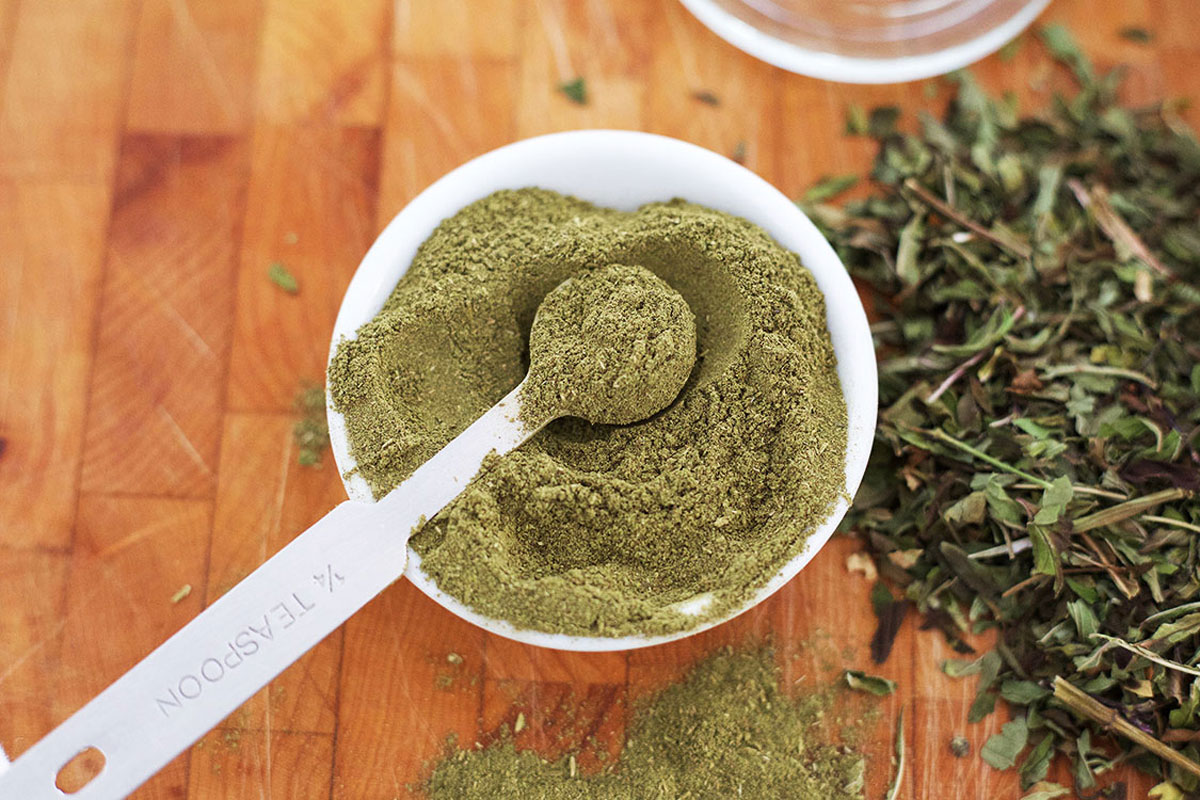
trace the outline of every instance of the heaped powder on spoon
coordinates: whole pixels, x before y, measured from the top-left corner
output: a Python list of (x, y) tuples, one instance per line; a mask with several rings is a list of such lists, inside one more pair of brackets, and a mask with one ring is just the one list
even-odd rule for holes
[(539, 305), (530, 334), (530, 370), (521, 392), (521, 417), (537, 425), (559, 416), (575, 416), (593, 423), (628, 424), (640, 422), (668, 406), (678, 395), (696, 362), (695, 318), (683, 297), (660, 278), (642, 267), (610, 264), (569, 278), (548, 294)]
[(798, 258), (747, 221), (679, 200), (621, 213), (541, 189), (497, 191), (442, 222), (420, 249), (379, 314), (339, 347), (328, 371), (333, 404), (345, 417), (355, 467), (378, 497), (386, 493), (518, 384), (528, 369), (528, 334), (541, 299), (566, 278), (609, 264), (639, 265), (659, 276), (682, 296), (695, 316), (698, 359), (676, 402), (649, 420), (625, 426), (592, 425), (578, 418), (559, 419), (517, 450), (497, 460), (411, 540), (426, 573), (444, 590), (480, 612), (523, 628), (582, 635), (659, 634), (683, 630), (736, 610), (798, 551), (843, 494), (847, 420), (820, 290)]

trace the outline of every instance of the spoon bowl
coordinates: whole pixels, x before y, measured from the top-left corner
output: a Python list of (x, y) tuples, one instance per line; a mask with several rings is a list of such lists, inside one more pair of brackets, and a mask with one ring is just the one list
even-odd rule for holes
[[(630, 211), (646, 203), (680, 198), (745, 218), (766, 230), (779, 244), (798, 254), (825, 296), (828, 327), (838, 362), (838, 374), (847, 408), (848, 430), (845, 470), (846, 495), (852, 498), (861, 480), (874, 436), (877, 400), (876, 366), (868, 322), (853, 284), (830, 244), (792, 201), (754, 173), (717, 153), (668, 137), (630, 131), (590, 130), (553, 134), (520, 141), (485, 154), (453, 170), (419, 194), (393, 219), (368, 251), (347, 288), (334, 328), (330, 356), (343, 338), (353, 338), (357, 329), (377, 314), (422, 243), (442, 220), (493, 191), (534, 186), (578, 197), (595, 204)], [(451, 612), (495, 634), (530, 644), (564, 650), (599, 652), (652, 646), (698, 633), (742, 613), (771, 595), (803, 568), (831, 536), (849, 505), (844, 498), (808, 539), (804, 547), (741, 608), (722, 618), (707, 621), (685, 631), (655, 636), (588, 637), (519, 629), (507, 622), (482, 615), (441, 590), (422, 570), (420, 555), (410, 549), (405, 576), (424, 593)], [(370, 488), (354, 470), (344, 418), (328, 403), (328, 414), (333, 453), (351, 499), (371, 500)], [(702, 610), (702, 597), (690, 604)]]

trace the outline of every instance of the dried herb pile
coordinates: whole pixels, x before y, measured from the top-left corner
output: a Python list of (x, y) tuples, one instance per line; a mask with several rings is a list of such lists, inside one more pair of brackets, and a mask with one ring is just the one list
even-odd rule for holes
[(884, 623), (874, 651), (882, 657), (904, 608), (914, 606), (966, 654), (962, 632), (997, 628), (997, 645), (977, 660), (949, 661), (946, 673), (982, 675), (972, 721), (991, 714), (999, 697), (1014, 705), (1014, 717), (980, 754), (996, 768), (1018, 767), (1025, 788), (1043, 779), (1055, 751), (1069, 756), (1077, 790), (1086, 793), (1112, 764), (1129, 760), (1172, 783), (1161, 791), (1195, 793), (1200, 786), (1200, 506), (1200, 453), (1200, 146), (1168, 105), (1134, 109), (1117, 103), (1118, 73), (1099, 75), (1062, 27), (1041, 31), (1049, 52), (1073, 73), (1078, 92), (1054, 98), (1041, 116), (1020, 117), (1014, 100), (989, 98), (967, 73), (954, 76), (958, 91), (943, 119), (922, 115), (915, 135), (896, 131), (894, 109), (857, 114), (881, 144), (872, 176), (882, 191), (842, 207), (810, 206), (854, 275), (877, 291), (875, 334), (881, 358), (881, 417), (872, 465), (846, 525), (863, 533), (884, 577), (905, 592), (902, 601), (876, 603)]
[[(458, 750), (437, 765), (421, 790), (432, 800), (492, 800), (496, 798), (527, 798), (531, 800), (698, 800), (736, 798), (769, 800), (857, 800), (863, 797), (865, 759), (851, 748), (833, 744), (829, 733), (831, 693), (823, 689), (793, 700), (779, 688), (780, 675), (769, 648), (743, 652), (721, 651), (703, 661), (681, 682), (668, 687), (636, 709), (620, 759), (598, 774), (586, 775), (578, 769), (575, 753), (566, 754), (553, 763), (544, 760), (531, 750), (516, 750), (511, 735), (484, 749)], [(517, 733), (523, 724), (523, 715), (517, 721)]]

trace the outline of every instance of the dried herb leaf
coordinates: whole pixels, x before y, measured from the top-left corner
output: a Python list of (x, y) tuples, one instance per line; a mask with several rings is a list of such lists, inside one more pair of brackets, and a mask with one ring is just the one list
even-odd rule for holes
[(1051, 800), (1070, 795), (1070, 790), (1060, 784), (1042, 781), (1031, 787), (1029, 792), (1022, 796), (1021, 800)]
[(580, 105), (586, 105), (588, 101), (588, 94), (586, 82), (583, 77), (577, 77), (572, 80), (560, 84), (558, 88), (560, 92), (573, 102)]
[(1001, 730), (987, 739), (980, 751), (980, 756), (992, 767), (1001, 770), (1007, 769), (1015, 765), (1017, 758), (1027, 745), (1028, 731), (1026, 720), (1024, 716), (1020, 716), (1002, 726)]
[(870, 652), (875, 663), (883, 663), (890, 653), (902, 623), (912, 604), (907, 601), (896, 601), (882, 583), (877, 583), (872, 594), (872, 601), (877, 620), (877, 627), (870, 643)]
[(297, 280), (287, 268), (280, 262), (274, 262), (269, 265), (268, 272), (268, 277), (271, 282), (284, 291), (293, 294), (299, 294), (299, 286)]
[(852, 104), (847, 108), (846, 117), (845, 132), (850, 135), (862, 135), (868, 133), (868, 121), (866, 113), (864, 109), (856, 104)]
[(804, 203), (818, 203), (831, 199), (857, 185), (859, 179), (857, 175), (850, 174), (846, 175), (824, 177), (805, 192)]
[(1042, 780), (1046, 777), (1054, 751), (1055, 738), (1053, 734), (1047, 734), (1035, 746), (1022, 763), (1019, 769), (1022, 789), (1028, 789)]
[(1141, 27), (1131, 26), (1122, 28), (1119, 33), (1122, 39), (1141, 44), (1148, 44), (1154, 41), (1154, 33), (1147, 29)]
[(896, 682), (882, 677), (870, 675), (864, 672), (856, 670), (844, 670), (843, 679), (850, 688), (879, 696), (885, 696), (894, 692), (897, 687)]

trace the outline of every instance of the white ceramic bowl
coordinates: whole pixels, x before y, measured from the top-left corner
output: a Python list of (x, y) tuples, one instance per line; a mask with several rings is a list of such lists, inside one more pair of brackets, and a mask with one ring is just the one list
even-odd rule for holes
[[(347, 289), (333, 331), (331, 358), (340, 339), (353, 338), (358, 328), (377, 314), (419, 247), (441, 221), (472, 202), (500, 189), (535, 186), (571, 195), (605, 206), (631, 211), (646, 203), (679, 197), (751, 220), (769, 232), (780, 244), (799, 255), (825, 295), (828, 325), (838, 361), (838, 371), (847, 405), (849, 426), (845, 470), (846, 493), (853, 497), (865, 469), (875, 427), (877, 399), (876, 365), (868, 323), (854, 286), (831, 246), (792, 201), (752, 172), (721, 155), (675, 139), (634, 131), (586, 130), (547, 135), (517, 142), (487, 153), (450, 172), (418, 195), (391, 221), (366, 254)], [(808, 540), (804, 550), (794, 557), (738, 611), (683, 632), (659, 636), (585, 637), (518, 629), (506, 622), (486, 617), (439, 590), (421, 569), (421, 558), (412, 548), (405, 575), (429, 597), (458, 616), (496, 634), (530, 644), (572, 651), (607, 651), (656, 645), (697, 633), (733, 617), (768, 597), (798, 573), (828, 540), (849, 505), (843, 500)], [(328, 416), (334, 456), (343, 476), (354, 467), (342, 416), (329, 405)], [(351, 499), (371, 500), (371, 492), (360, 476), (342, 477)]]

